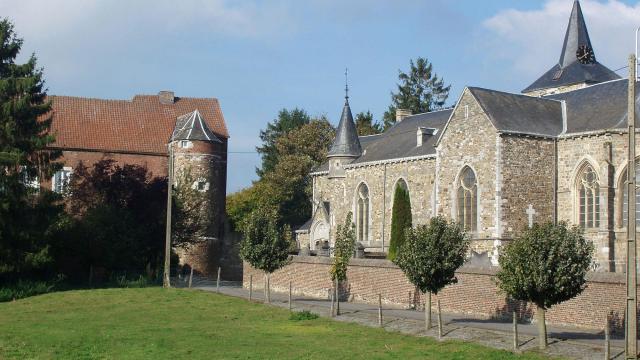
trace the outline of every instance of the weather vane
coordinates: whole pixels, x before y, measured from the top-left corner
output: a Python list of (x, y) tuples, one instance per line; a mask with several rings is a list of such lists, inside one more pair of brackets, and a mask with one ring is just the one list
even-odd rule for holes
[(348, 93), (348, 68), (345, 68), (345, 99), (347, 99), (349, 98)]

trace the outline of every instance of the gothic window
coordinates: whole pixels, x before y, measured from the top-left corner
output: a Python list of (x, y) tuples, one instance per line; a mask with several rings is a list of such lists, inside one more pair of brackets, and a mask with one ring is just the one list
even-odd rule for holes
[(471, 168), (465, 167), (462, 171), (459, 180), (457, 192), (457, 209), (458, 221), (464, 226), (465, 230), (473, 231), (477, 231), (477, 180), (475, 174)]
[(578, 223), (583, 228), (595, 228), (599, 227), (600, 213), (598, 176), (590, 165), (586, 165), (580, 173), (578, 179), (578, 194), (579, 200)]
[[(627, 170), (625, 170), (621, 177), (621, 183), (620, 187), (623, 189), (622, 210), (622, 222), (623, 226), (627, 227), (628, 217), (628, 190), (626, 182), (627, 180)], [(636, 225), (640, 230), (640, 191), (636, 191)], [(640, 161), (636, 159), (635, 165), (636, 186), (640, 182)]]
[(369, 194), (368, 188), (364, 183), (359, 186), (357, 190), (356, 201), (357, 201), (356, 208), (356, 222), (357, 240), (361, 242), (368, 242), (369, 238), (369, 212), (370, 207)]

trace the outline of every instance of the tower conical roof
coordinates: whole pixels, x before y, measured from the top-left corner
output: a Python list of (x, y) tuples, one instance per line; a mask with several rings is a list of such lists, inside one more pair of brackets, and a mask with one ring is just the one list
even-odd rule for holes
[(328, 153), (328, 157), (359, 157), (362, 153), (361, 145), (358, 136), (356, 127), (353, 118), (347, 96), (345, 98), (345, 102), (339, 124), (336, 133), (336, 137)]
[[(574, 84), (585, 83), (592, 84), (612, 80), (619, 79), (619, 76), (596, 60), (587, 29), (579, 1), (575, 0), (573, 6), (566, 32), (559, 62), (533, 83), (521, 92), (524, 93), (542, 89), (560, 87)], [(591, 57), (583, 55), (585, 51), (591, 52)], [(584, 56), (583, 62), (579, 62), (579, 56)]]
[(173, 132), (170, 141), (185, 140), (195, 140), (213, 142), (221, 142), (219, 138), (210, 130), (206, 123), (202, 118), (200, 113), (197, 109), (192, 112), (179, 116), (176, 120), (176, 124)]

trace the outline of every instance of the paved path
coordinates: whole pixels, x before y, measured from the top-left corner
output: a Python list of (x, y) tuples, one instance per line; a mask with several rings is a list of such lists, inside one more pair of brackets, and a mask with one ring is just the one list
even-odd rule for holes
[[(478, 319), (467, 315), (442, 313), (444, 339), (456, 339), (468, 341), (499, 349), (513, 350), (512, 323), (496, 320)], [(548, 326), (550, 347), (544, 352), (549, 355), (574, 359), (604, 359), (604, 334), (598, 331), (564, 327)], [(399, 307), (383, 304), (383, 325), (385, 329), (418, 336), (427, 336), (438, 339), (437, 314), (432, 315), (433, 328), (425, 332), (424, 312), (404, 309)], [(340, 304), (341, 315), (334, 318), (335, 320), (353, 322), (374, 327), (378, 326), (378, 310), (377, 305), (349, 302)], [(330, 316), (330, 300), (298, 296), (293, 296), (293, 310), (307, 310), (326, 317)], [(537, 350), (536, 326), (531, 324), (518, 324), (520, 351)], [(220, 293), (232, 296), (249, 299), (249, 291), (242, 288), (240, 283), (221, 282)], [(611, 359), (624, 359), (624, 342), (620, 337), (611, 340)], [(271, 292), (271, 305), (288, 308), (288, 294)], [(215, 281), (195, 280), (192, 287), (207, 291), (216, 291)], [(252, 300), (263, 302), (263, 290), (253, 291)], [(178, 281), (176, 286), (184, 286)]]

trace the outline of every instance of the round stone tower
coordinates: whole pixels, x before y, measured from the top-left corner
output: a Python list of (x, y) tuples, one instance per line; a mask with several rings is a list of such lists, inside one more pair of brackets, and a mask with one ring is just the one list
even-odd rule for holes
[(205, 216), (205, 228), (201, 243), (178, 250), (181, 265), (188, 265), (203, 274), (212, 274), (219, 264), (224, 255), (219, 251), (223, 235), (225, 203), (226, 163), (226, 145), (209, 128), (197, 109), (192, 112), (181, 116), (177, 118), (175, 127), (169, 143), (170, 159), (173, 158), (173, 172), (172, 176), (174, 188), (180, 186), (187, 186), (203, 197), (197, 200), (202, 206)]

